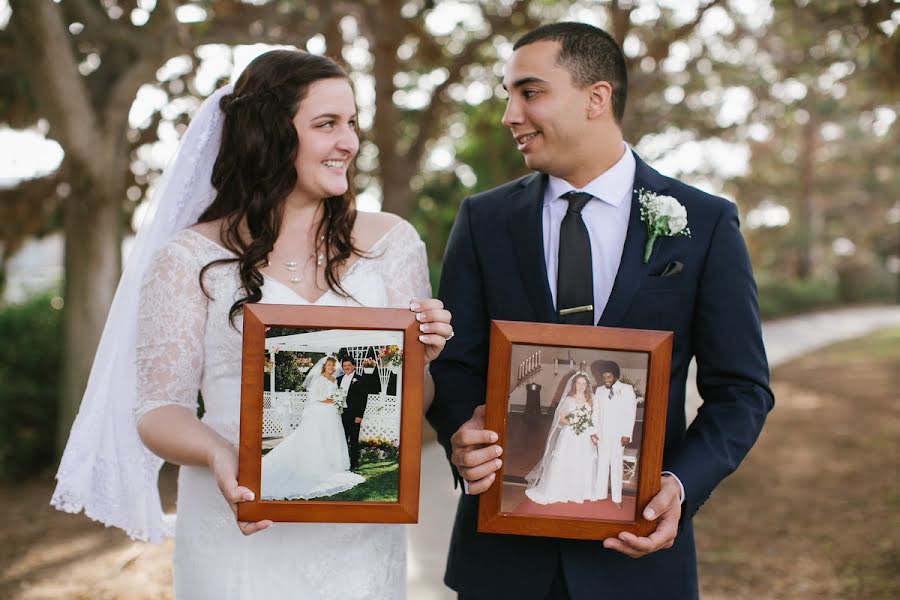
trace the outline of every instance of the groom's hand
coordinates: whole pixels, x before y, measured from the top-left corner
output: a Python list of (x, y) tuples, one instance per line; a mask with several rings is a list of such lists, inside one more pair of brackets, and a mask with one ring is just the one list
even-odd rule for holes
[(675, 539), (681, 514), (680, 487), (674, 478), (663, 476), (661, 480), (661, 490), (651, 501), (645, 509), (643, 515), (646, 520), (658, 520), (657, 529), (648, 537), (640, 537), (628, 532), (621, 532), (617, 538), (607, 538), (603, 543), (604, 547), (615, 550), (634, 558), (640, 557), (658, 550), (671, 548)]
[(466, 493), (472, 495), (480, 494), (488, 489), (496, 477), (495, 473), (503, 463), (499, 458), (502, 453), (502, 448), (497, 445), (491, 445), (499, 439), (497, 433), (485, 429), (485, 405), (480, 405), (475, 410), (471, 419), (465, 422), (451, 437), (451, 462), (456, 466), (457, 470), (467, 483)]

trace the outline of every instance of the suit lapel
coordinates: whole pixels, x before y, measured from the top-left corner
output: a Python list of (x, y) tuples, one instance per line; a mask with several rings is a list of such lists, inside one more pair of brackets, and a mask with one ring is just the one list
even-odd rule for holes
[(649, 265), (645, 265), (642, 260), (644, 247), (647, 239), (646, 227), (640, 218), (639, 191), (647, 190), (661, 194), (667, 189), (668, 185), (664, 177), (647, 165), (635, 154), (636, 165), (629, 221), (622, 257), (611, 294), (603, 313), (597, 324), (601, 326), (616, 326), (624, 316), (632, 302), (633, 297), (647, 273)]
[(518, 269), (526, 290), (526, 295), (540, 321), (547, 322), (557, 322), (548, 281), (544, 255), (542, 225), (543, 194), (547, 184), (548, 176), (536, 173), (522, 180), (519, 187), (510, 195), (508, 200), (511, 206), (507, 226), (514, 246)]

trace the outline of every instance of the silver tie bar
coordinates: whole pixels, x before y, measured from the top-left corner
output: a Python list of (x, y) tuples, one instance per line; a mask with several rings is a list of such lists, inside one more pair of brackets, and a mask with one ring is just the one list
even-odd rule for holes
[(585, 305), (581, 306), (559, 310), (559, 315), (562, 316), (584, 312), (593, 311), (594, 308), (593, 305)]

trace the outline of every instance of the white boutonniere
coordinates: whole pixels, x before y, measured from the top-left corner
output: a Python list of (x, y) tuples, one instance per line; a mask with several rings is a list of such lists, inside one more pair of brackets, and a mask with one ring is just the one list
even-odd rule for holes
[(673, 197), (669, 196), (662, 196), (648, 190), (642, 189), (639, 193), (639, 202), (642, 222), (646, 223), (648, 235), (643, 256), (644, 265), (649, 262), (656, 239), (661, 236), (675, 236), (682, 235), (690, 237), (690, 229), (686, 226), (688, 225), (686, 208)]

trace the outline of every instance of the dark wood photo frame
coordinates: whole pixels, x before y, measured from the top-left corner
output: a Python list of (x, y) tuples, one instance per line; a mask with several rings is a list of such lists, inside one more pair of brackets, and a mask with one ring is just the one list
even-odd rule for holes
[[(241, 394), (241, 407), (238, 482), (255, 493), (254, 501), (238, 503), (238, 520), (255, 521), (266, 519), (283, 522), (333, 522), (416, 523), (418, 518), (418, 509), (424, 362), (424, 347), (418, 340), (419, 328), (413, 312), (402, 309), (282, 305), (269, 304), (249, 304), (244, 307)], [(401, 376), (395, 385), (401, 387), (397, 502), (317, 500), (263, 500), (261, 492), (263, 441), (264, 371), (268, 366), (265, 346), (267, 330), (272, 327), (298, 329), (393, 331), (403, 335)]]
[[(500, 321), (491, 321), (489, 366), (485, 421), (487, 429), (498, 433), (498, 444), (504, 449), (503, 462), (494, 484), (480, 496), (478, 532), (599, 540), (627, 531), (643, 537), (655, 530), (657, 523), (643, 519), (642, 511), (659, 490), (664, 439), (673, 336), (672, 332), (586, 326)], [(557, 397), (564, 391), (558, 371), (562, 363), (571, 369), (565, 377), (575, 381), (578, 372), (586, 372), (587, 357), (632, 356), (644, 366), (646, 378), (631, 388), (641, 387), (644, 400), (634, 399), (642, 425), (627, 443), (636, 447), (631, 459), (634, 470), (627, 504), (633, 512), (614, 518), (591, 516), (611, 513), (600, 503), (608, 501), (541, 501), (539, 506), (530, 500), (535, 494), (524, 497), (534, 485), (533, 477), (527, 484), (522, 472), (532, 475), (536, 464), (554, 464), (543, 460), (551, 445), (547, 431), (553, 431), (553, 411), (541, 403), (541, 386), (534, 383), (543, 369), (552, 368), (553, 374), (546, 373), (540, 380), (546, 383), (552, 376)], [(524, 390), (526, 405), (514, 404), (509, 400), (527, 381), (534, 390)], [(573, 356), (582, 358), (579, 369), (573, 359), (559, 359), (561, 355)], [(593, 365), (615, 364), (610, 360), (597, 360)], [(553, 397), (551, 403), (559, 407), (560, 398)], [(515, 352), (517, 359), (514, 366), (512, 357)], [(607, 485), (604, 474), (603, 494)]]

